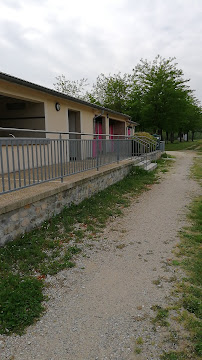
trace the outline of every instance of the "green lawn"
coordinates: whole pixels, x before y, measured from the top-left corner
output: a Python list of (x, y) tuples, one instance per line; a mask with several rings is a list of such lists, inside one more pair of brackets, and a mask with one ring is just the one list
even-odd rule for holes
[[(198, 140), (197, 140), (186, 142), (182, 142), (176, 141), (172, 144), (173, 143), (169, 143), (165, 145), (165, 150), (168, 151), (188, 150), (193, 150), (202, 151), (202, 139)], [(197, 149), (198, 148), (200, 149)]]

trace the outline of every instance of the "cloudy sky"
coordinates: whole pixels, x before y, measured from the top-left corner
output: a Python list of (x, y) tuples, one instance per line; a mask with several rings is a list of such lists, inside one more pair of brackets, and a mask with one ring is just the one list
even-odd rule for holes
[(190, 87), (196, 90), (196, 95), (202, 102), (202, 0), (62, 0), (0, 0), (0, 71), (4, 72), (47, 87), (52, 87), (56, 76), (63, 74), (72, 81), (85, 77), (91, 85), (100, 73), (107, 75), (117, 73), (118, 71), (130, 73), (141, 58), (151, 60), (158, 54), (165, 58), (176, 57), (179, 66), (184, 72), (186, 78), (191, 78)]

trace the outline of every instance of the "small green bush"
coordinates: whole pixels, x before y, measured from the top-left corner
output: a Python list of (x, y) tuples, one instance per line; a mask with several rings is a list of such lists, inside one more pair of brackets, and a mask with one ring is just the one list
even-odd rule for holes
[(155, 140), (156, 142), (156, 138), (154, 136), (147, 132), (136, 132), (135, 135), (140, 136), (144, 136), (152, 140)]

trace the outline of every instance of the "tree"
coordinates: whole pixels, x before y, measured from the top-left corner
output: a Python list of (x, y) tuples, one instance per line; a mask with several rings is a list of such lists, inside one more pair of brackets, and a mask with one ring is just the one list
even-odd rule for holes
[(79, 79), (81, 80), (72, 81), (65, 78), (65, 75), (61, 74), (63, 75), (56, 77), (57, 82), (53, 84), (55, 89), (55, 90), (73, 97), (85, 100), (87, 99), (87, 93), (86, 88), (89, 84), (88, 85), (88, 80), (85, 78)]
[(89, 101), (97, 104), (111, 109), (120, 112), (125, 112), (127, 107), (127, 103), (129, 90), (131, 85), (130, 82), (131, 76), (127, 74), (121, 75), (120, 71), (118, 74), (110, 75), (106, 76), (102, 73), (97, 77), (96, 82), (93, 86), (92, 91), (88, 93), (88, 97)]
[(186, 108), (186, 115), (185, 113), (186, 120), (186, 124), (184, 130), (187, 134), (187, 142), (188, 140), (188, 134), (190, 130), (192, 133), (192, 142), (194, 138), (194, 133), (197, 131), (201, 131), (202, 129), (202, 110), (201, 106), (199, 102), (195, 97), (191, 96), (190, 95), (187, 99)]
[[(184, 106), (186, 102), (186, 96), (192, 92), (187, 85), (188, 80), (183, 80), (183, 71), (177, 68), (177, 63), (174, 63), (175, 58), (164, 59), (158, 55), (152, 62), (141, 59), (140, 63), (133, 69), (133, 85), (134, 89), (138, 89), (140, 102), (138, 105), (138, 112), (140, 108), (140, 123), (144, 125), (144, 127), (152, 131), (158, 131), (162, 136), (162, 130), (172, 132), (177, 131), (180, 121), (182, 121), (184, 113)], [(133, 97), (130, 101), (135, 101), (135, 97), (137, 90), (131, 92)]]
[(162, 137), (162, 132), (165, 131), (167, 135), (167, 140), (169, 132), (171, 141), (174, 141), (174, 133), (178, 132), (181, 139), (182, 133), (191, 130), (192, 134), (201, 127), (201, 108), (198, 101), (194, 98), (193, 93), (188, 84), (190, 79), (184, 79), (183, 71), (179, 69), (174, 57), (166, 59), (159, 55), (151, 62), (141, 59), (130, 75), (126, 73), (122, 75), (120, 72), (116, 74), (105, 76), (102, 72), (97, 78), (93, 86), (91, 91), (86, 91), (87, 79), (82, 79), (78, 81), (74, 81), (66, 80), (64, 75), (56, 77), (57, 81), (54, 85), (56, 90), (81, 99), (130, 115), (132, 120), (139, 123), (142, 131), (158, 132)]
[(139, 125), (140, 123), (141, 130), (144, 131), (146, 127), (142, 114), (143, 105), (142, 92), (138, 85), (134, 83), (135, 84), (131, 85), (130, 91), (128, 95), (128, 99), (126, 103), (126, 112), (130, 117), (131, 115), (131, 120), (137, 122)]

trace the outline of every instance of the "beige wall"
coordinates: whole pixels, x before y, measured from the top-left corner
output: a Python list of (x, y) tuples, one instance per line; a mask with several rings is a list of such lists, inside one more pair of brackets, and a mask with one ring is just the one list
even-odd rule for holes
[[(68, 130), (68, 112), (67, 108), (60, 103), (61, 107), (60, 111), (56, 111), (55, 108), (55, 101), (47, 99), (46, 101), (45, 99), (45, 119), (46, 131), (50, 131), (67, 132)], [(48, 136), (49, 138), (49, 133)]]

